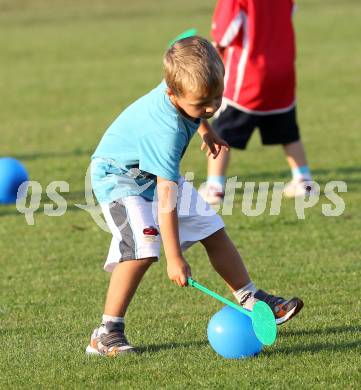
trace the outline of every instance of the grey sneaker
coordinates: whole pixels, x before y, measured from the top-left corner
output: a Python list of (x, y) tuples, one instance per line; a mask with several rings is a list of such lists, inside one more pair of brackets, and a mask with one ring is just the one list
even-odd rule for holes
[(105, 326), (105, 332), (99, 332), (100, 328), (96, 328), (91, 336), (90, 342), (86, 349), (86, 354), (100, 355), (113, 357), (118, 355), (122, 353), (131, 352), (135, 352), (135, 349), (128, 342), (124, 333), (125, 326), (124, 323), (107, 322), (104, 326)]
[(278, 325), (282, 324), (289, 320), (293, 317), (302, 309), (303, 305), (303, 301), (296, 297), (286, 300), (284, 298), (271, 295), (262, 290), (258, 290), (254, 295), (254, 299), (255, 298), (264, 302), (268, 304), (272, 310), (274, 314), (277, 326)]

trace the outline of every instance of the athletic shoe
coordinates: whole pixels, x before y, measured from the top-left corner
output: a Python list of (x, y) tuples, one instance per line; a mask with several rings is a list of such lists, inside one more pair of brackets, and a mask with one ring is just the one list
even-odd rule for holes
[(284, 298), (271, 295), (262, 290), (257, 290), (253, 297), (268, 304), (272, 310), (274, 314), (276, 320), (276, 324), (279, 325), (284, 323), (290, 319), (298, 313), (302, 309), (303, 305), (303, 301), (300, 299), (295, 297), (288, 300), (285, 300)]
[(218, 186), (213, 184), (205, 184), (199, 189), (199, 193), (204, 200), (209, 204), (212, 205), (216, 205), (221, 204), (223, 200), (225, 195), (222, 186)]
[(286, 184), (286, 185), (283, 190), (283, 195), (287, 198), (294, 198), (300, 196), (311, 196), (316, 194), (315, 190), (312, 180), (295, 179)]
[(128, 342), (125, 336), (124, 331), (125, 326), (123, 322), (117, 323), (109, 321), (105, 325), (105, 331), (99, 332), (100, 328), (96, 328), (91, 336), (90, 343), (86, 349), (86, 353), (90, 354), (108, 356), (113, 357), (123, 353), (135, 352), (135, 349)]

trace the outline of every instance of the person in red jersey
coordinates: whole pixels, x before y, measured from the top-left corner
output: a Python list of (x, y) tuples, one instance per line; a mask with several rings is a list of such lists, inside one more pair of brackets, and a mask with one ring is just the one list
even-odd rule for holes
[[(287, 198), (313, 193), (311, 177), (300, 136), (296, 116), (295, 81), (295, 38), (292, 19), (295, 6), (293, 0), (218, 0), (213, 17), (211, 35), (225, 65), (225, 86), (222, 105), (212, 125), (216, 133), (232, 147), (244, 150), (255, 128), (259, 128), (263, 145), (282, 145), (292, 172), (292, 181), (286, 185), (283, 192)], [(229, 151), (222, 147), (221, 155), (216, 159), (208, 158), (208, 182), (200, 191), (203, 197), (211, 204), (221, 203), (224, 195), (225, 175), (230, 155)], [(202, 126), (209, 126), (206, 122)]]

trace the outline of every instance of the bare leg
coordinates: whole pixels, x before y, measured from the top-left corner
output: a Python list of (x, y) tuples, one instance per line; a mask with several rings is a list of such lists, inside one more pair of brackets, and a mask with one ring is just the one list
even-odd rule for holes
[(106, 301), (104, 310), (104, 314), (117, 317), (124, 317), (128, 306), (142, 278), (149, 267), (157, 258), (145, 258), (145, 259), (125, 261), (118, 264), (112, 273), (108, 289)]
[(303, 145), (301, 141), (298, 141), (284, 145), (283, 146), (286, 156), (289, 165), (291, 169), (307, 165), (307, 162)]
[(248, 273), (241, 257), (238, 251), (226, 233), (224, 229), (220, 229), (220, 230), (200, 242), (204, 245), (204, 246), (208, 254), (211, 264), (217, 272), (225, 281), (231, 290), (233, 292), (239, 290), (250, 282), (250, 279)]
[(218, 155), (216, 159), (213, 159), (212, 155), (208, 159), (208, 176), (225, 176), (226, 171), (230, 157), (230, 152), (226, 148), (222, 147), (220, 154)]

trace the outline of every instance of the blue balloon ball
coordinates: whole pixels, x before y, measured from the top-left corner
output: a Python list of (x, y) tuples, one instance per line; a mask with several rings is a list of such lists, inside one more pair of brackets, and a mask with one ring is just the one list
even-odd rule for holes
[[(18, 195), (18, 190), (21, 184), (29, 180), (28, 174), (24, 166), (17, 160), (9, 157), (5, 157), (0, 159), (0, 204), (8, 204), (15, 203)], [(20, 197), (25, 195), (25, 190), (21, 194), (19, 193)]]
[(228, 306), (226, 306), (214, 315), (209, 322), (207, 331), (210, 344), (215, 351), (220, 355), (229, 359), (234, 359), (250, 357), (259, 354), (262, 349), (263, 345), (256, 336), (253, 329), (251, 318), (244, 314)]

